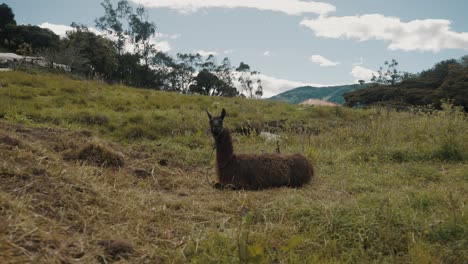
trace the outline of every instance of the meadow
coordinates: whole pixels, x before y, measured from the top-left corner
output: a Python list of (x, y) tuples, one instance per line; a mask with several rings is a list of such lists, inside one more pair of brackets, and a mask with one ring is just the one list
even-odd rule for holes
[[(0, 72), (0, 263), (398, 263), (468, 263), (468, 123), (466, 112), (445, 102), (442, 110), (420, 109), (402, 112), (384, 108), (354, 109), (340, 107), (308, 107), (264, 100), (248, 100), (244, 98), (219, 98), (153, 91), (78, 79), (61, 75), (33, 72)], [(205, 110), (218, 115), (223, 107), (228, 111), (224, 125), (234, 131), (235, 152), (254, 153), (276, 152), (277, 144), (257, 135), (261, 130), (281, 136), (280, 153), (302, 153), (312, 161), (315, 171), (314, 181), (302, 188), (278, 188), (259, 191), (218, 190), (210, 186), (209, 179), (215, 180), (214, 161), (211, 152), (213, 142)]]

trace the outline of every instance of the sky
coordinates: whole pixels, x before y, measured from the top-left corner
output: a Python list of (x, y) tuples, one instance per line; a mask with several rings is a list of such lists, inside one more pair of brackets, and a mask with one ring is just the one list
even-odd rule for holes
[[(387, 60), (396, 59), (399, 64), (399, 70), (416, 73), (429, 68), (439, 61), (461, 57), (468, 54), (468, 1), (464, 0), (325, 0), (320, 2), (296, 0), (127, 0), (135, 6), (144, 6), (148, 12), (148, 18), (156, 24), (158, 33), (154, 40), (159, 49), (173, 55), (180, 53), (199, 53), (203, 55), (215, 54), (219, 61), (228, 56), (235, 67), (241, 62), (249, 64), (252, 70), (260, 71), (265, 98), (303, 85), (322, 86), (357, 83), (360, 79), (369, 80), (374, 72)], [(105, 14), (99, 0), (0, 0), (11, 7), (19, 24), (30, 24), (48, 28), (62, 36), (72, 21), (95, 28), (95, 19)]]

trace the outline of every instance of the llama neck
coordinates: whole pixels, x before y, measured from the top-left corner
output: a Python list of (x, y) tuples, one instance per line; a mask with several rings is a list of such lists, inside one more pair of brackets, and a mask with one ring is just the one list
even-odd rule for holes
[(221, 167), (225, 166), (229, 162), (232, 157), (234, 153), (230, 131), (229, 131), (226, 127), (216, 139), (216, 149), (217, 163), (219, 167)]

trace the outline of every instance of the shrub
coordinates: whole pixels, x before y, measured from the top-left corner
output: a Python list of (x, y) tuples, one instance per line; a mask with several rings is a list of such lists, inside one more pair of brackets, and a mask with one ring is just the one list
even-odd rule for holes
[(449, 142), (444, 142), (434, 153), (435, 157), (443, 161), (451, 162), (460, 162), (465, 160), (465, 155), (462, 146), (461, 146), (455, 142), (451, 141), (452, 142), (448, 141)]

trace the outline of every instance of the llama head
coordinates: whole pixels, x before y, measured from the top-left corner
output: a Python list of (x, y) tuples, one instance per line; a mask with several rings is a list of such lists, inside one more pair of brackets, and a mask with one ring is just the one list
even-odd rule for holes
[(209, 120), (211, 132), (213, 136), (213, 137), (217, 138), (221, 133), (223, 130), (223, 121), (226, 114), (226, 112), (224, 108), (223, 108), (220, 116), (218, 117), (214, 117), (210, 114), (208, 110), (206, 110)]

